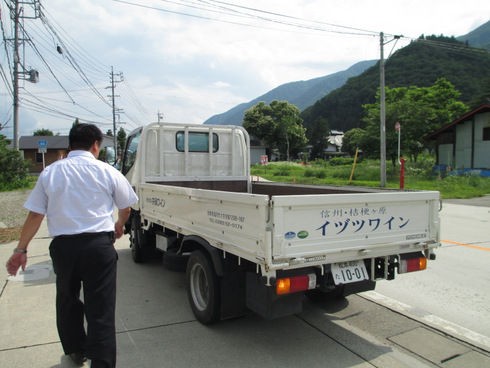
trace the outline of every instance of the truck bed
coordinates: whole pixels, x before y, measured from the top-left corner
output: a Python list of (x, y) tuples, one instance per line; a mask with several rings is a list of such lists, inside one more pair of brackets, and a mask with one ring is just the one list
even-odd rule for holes
[[(389, 191), (380, 189), (351, 187), (327, 186), (305, 185), (299, 185), (283, 183), (269, 182), (252, 182), (251, 191), (254, 194), (265, 194), (270, 197), (274, 195), (294, 195), (317, 194), (333, 194), (356, 193), (367, 193), (385, 191)], [(248, 181), (244, 180), (198, 180), (176, 181), (152, 181), (148, 183), (191, 188), (225, 191), (230, 192), (248, 192)]]
[[(140, 188), (140, 201), (144, 218), (185, 235), (198, 235), (216, 247), (258, 264), (269, 272), (279, 269), (288, 269), (361, 259), (428, 250), (438, 245), (439, 237), (438, 211), (439, 207), (439, 193), (428, 191), (415, 192), (322, 186), (311, 186), (271, 183), (253, 183), (252, 193), (194, 188), (204, 183), (188, 181), (184, 187), (165, 184), (142, 184)], [(221, 183), (223, 188), (231, 183)], [(233, 183), (232, 188), (240, 187)]]

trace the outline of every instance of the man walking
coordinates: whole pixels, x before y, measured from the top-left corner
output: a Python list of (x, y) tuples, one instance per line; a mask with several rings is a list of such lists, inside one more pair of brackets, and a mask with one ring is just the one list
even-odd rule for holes
[[(50, 245), (50, 253), (56, 278), (56, 302), (57, 326), (64, 353), (70, 356), (76, 364), (82, 365), (88, 356), (92, 368), (116, 367), (115, 303), (116, 297), (117, 255), (113, 244), (115, 239), (123, 235), (124, 225), (129, 217), (132, 204), (136, 203), (137, 197), (129, 183), (121, 173), (109, 165), (97, 160), (103, 138), (100, 129), (91, 124), (76, 124), (71, 130), (69, 136), (70, 152), (67, 158), (51, 164), (41, 174), (25, 205), (29, 211), (17, 247), (7, 263), (7, 270), (10, 275), (15, 275), (20, 267), (25, 270), (27, 259), (27, 247), (39, 228), (44, 217), (47, 217), (48, 230), (53, 239)], [(114, 205), (118, 208), (118, 217), (115, 223), (112, 216)], [(83, 284), (83, 303), (80, 299), (80, 291)], [(84, 327), (84, 315), (87, 322), (87, 332)]]

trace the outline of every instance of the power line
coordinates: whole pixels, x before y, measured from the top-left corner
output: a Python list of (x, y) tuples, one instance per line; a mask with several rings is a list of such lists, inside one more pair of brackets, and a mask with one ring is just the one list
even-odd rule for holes
[[(42, 15), (45, 20), (50, 26), (48, 28), (44, 22), (43, 24), (48, 31), (54, 30), (56, 39), (61, 39), (61, 33), (66, 37), (62, 39), (65, 45), (67, 45), (74, 55), (78, 56), (81, 61), (79, 62), (85, 64), (85, 70), (89, 69), (98, 74), (99, 76), (106, 75), (109, 66), (105, 64), (93, 57), (90, 53), (83, 49), (83, 47), (64, 30), (62, 26), (57, 23), (44, 6), (41, 6), (42, 11)], [(53, 47), (56, 41), (53, 38)]]
[[(92, 110), (87, 108), (80, 104), (74, 101), (73, 106), (77, 106), (83, 110), (93, 115), (103, 119), (105, 119), (107, 118), (103, 116)], [(37, 100), (41, 103), (46, 105), (46, 99), (41, 99), (33, 94), (33, 93), (26, 91), (26, 95), (27, 94)], [(58, 99), (58, 102), (62, 102), (64, 101), (59, 101)], [(55, 109), (53, 108), (52, 108), (53, 110)]]
[(66, 52), (68, 61), (72, 65), (73, 69), (77, 72), (82, 79), (102, 101), (109, 106), (111, 106), (102, 95), (95, 87), (88, 77), (86, 75), (83, 70), (77, 62), (73, 57), (63, 41), (58, 35), (47, 19), (41, 14), (41, 20), (51, 31), (57, 38), (60, 42), (64, 48), (64, 52)]
[[(97, 115), (94, 111), (83, 106), (81, 97), (75, 95), (73, 91), (91, 92), (91, 96), (103, 101), (105, 107), (110, 105), (107, 100), (100, 92), (100, 87), (96, 87), (94, 80), (99, 78), (101, 74), (107, 75), (108, 67), (85, 51), (78, 42), (70, 37), (63, 28), (56, 23), (45, 7), (41, 6), (41, 20), (43, 28), (31, 22), (25, 26), (29, 28), (30, 38), (36, 36), (37, 40), (32, 39), (29, 44), (43, 62), (44, 67), (48, 70), (49, 77), (54, 79), (69, 98), (72, 105), (85, 111)], [(280, 27), (288, 31), (309, 30), (307, 31), (376, 37), (378, 32), (342, 25), (316, 21), (288, 15), (235, 4), (226, 1), (206, 0), (161, 0), (161, 2), (191, 9), (194, 13), (172, 9), (168, 7), (156, 7), (135, 2), (120, 0), (113, 0), (119, 3), (205, 20), (256, 28), (276, 30)], [(126, 81), (124, 85), (126, 94), (120, 99), (135, 109), (124, 113), (132, 124), (138, 125), (142, 119), (135, 119), (133, 114), (144, 116), (146, 120), (151, 115), (139, 100), (137, 95)], [(46, 92), (41, 91), (36, 93), (40, 100), (49, 102), (49, 98), (43, 96)], [(68, 88), (81, 82), (80, 86), (87, 86), (87, 89)], [(56, 74), (49, 72), (50, 69), (55, 70)], [(2, 76), (5, 82), (5, 70)], [(74, 69), (77, 73), (69, 74)], [(80, 77), (75, 79), (72, 75)], [(10, 53), (6, 52), (8, 58)]]
[(257, 27), (259, 26), (243, 23), (223, 20), (221, 19), (198, 15), (177, 11), (146, 5), (134, 3), (128, 1), (120, 0), (113, 0), (113, 1), (133, 6), (154, 10), (179, 15), (181, 15), (198, 19), (215, 21), (223, 23), (231, 24), (236, 25), (257, 28), (265, 28), (263, 27)]
[(108, 126), (112, 123), (105, 123), (100, 121), (96, 121), (89, 119), (82, 118), (77, 115), (64, 112), (57, 109), (53, 108), (46, 107), (43, 103), (39, 103), (32, 101), (28, 99), (23, 99), (23, 101), (26, 106), (26, 108), (35, 111), (55, 117), (65, 117), (70, 118), (74, 120), (77, 119), (81, 121), (92, 123), (98, 125), (103, 125)]
[[(3, 10), (0, 6), (0, 25), (2, 33), (3, 39), (3, 43), (7, 60), (7, 63), (9, 67), (10, 74), (12, 74), (11, 66), (11, 62), (8, 51), (7, 46), (7, 40), (3, 19)], [(13, 95), (13, 89), (11, 85), (8, 81), (8, 78), (6, 78), (6, 74), (2, 66), (1, 70), (2, 72), (2, 77), (4, 80), (7, 89), (9, 90), (11, 95)]]
[[(160, 0), (160, 1), (184, 6), (217, 14), (225, 14), (231, 16), (245, 16), (250, 19), (254, 19), (270, 23), (278, 24), (282, 26), (291, 27), (308, 30), (339, 34), (365, 36), (376, 36), (378, 32), (362, 30), (357, 28), (351, 27), (311, 21), (293, 17), (277, 13), (267, 12), (257, 9), (244, 7), (240, 7), (244, 9), (254, 10), (259, 14), (252, 14), (222, 7), (222, 9), (228, 9), (227, 14), (221, 11), (211, 10), (202, 6), (198, 6), (194, 3), (190, 3), (178, 2), (170, 0)], [(158, 7), (122, 0), (113, 0), (113, 1), (133, 6), (145, 8), (199, 19), (208, 20), (242, 26), (258, 28), (268, 28), (255, 24), (232, 21), (203, 15), (194, 14)], [(305, 23), (293, 23), (289, 21), (267, 17), (266, 15), (273, 15), (292, 19), (301, 20)], [(346, 29), (350, 29), (350, 31), (344, 31), (322, 28), (319, 24)], [(227, 4), (238, 7), (237, 5), (231, 4)], [(228, 3), (221, 2), (223, 5)]]
[(133, 89), (126, 78), (123, 81), (122, 85), (124, 85), (127, 89), (127, 91), (129, 91), (131, 101), (133, 102), (138, 111), (144, 115), (148, 115), (147, 116), (151, 115), (146, 108), (142, 105)]
[[(211, 3), (226, 5), (225, 9), (236, 11), (232, 9), (234, 8), (247, 10), (255, 13), (275, 16), (282, 18), (304, 22), (304, 24), (300, 24), (283, 21), (278, 22), (282, 24), (302, 28), (304, 27), (310, 29), (327, 32), (357, 35), (366, 35), (377, 36), (379, 32), (341, 25), (330, 23), (311, 20), (294, 16), (292, 16), (275, 12), (266, 11), (261, 9), (248, 7), (226, 2), (214, 0), (204, 1), (206, 0), (198, 0), (202, 3), (213, 4)], [(349, 32), (345, 31), (344, 32), (324, 29), (314, 27), (313, 24), (321, 26), (326, 26), (349, 30)], [(267, 21), (277, 22), (276, 20), (262, 16), (258, 18)], [(241, 13), (246, 14), (252, 16), (250, 13)], [(311, 23), (311, 27), (307, 25)], [(160, 0), (165, 1), (167, 0)]]
[[(17, 10), (4, 0), (11, 12), (10, 17), (11, 23), (16, 30), (15, 47), (14, 51), (18, 50), (18, 44), (22, 47), (23, 56), (25, 52), (25, 45), (29, 45), (29, 51), (32, 50), (35, 56), (40, 60), (48, 75), (64, 93), (73, 107), (96, 117), (104, 118), (92, 109), (87, 108), (70, 93), (65, 85), (65, 80), (70, 80), (73, 85), (78, 83), (68, 75), (64, 75), (63, 81), (60, 76), (67, 68), (74, 69), (82, 81), (88, 86), (90, 91), (107, 105), (107, 102), (84, 71), (85, 63), (89, 61), (92, 72), (100, 73), (101, 66), (87, 57), (83, 59), (83, 63), (79, 63), (71, 53), (67, 45), (39, 8), (39, 1), (22, 3), (33, 7), (36, 15), (34, 17), (24, 16), (24, 8)], [(50, 105), (45, 98), (41, 98), (42, 92), (36, 95), (24, 87), (21, 91), (24, 96), (19, 96), (19, 92), (15, 93), (13, 106), (20, 106), (19, 101), (26, 105), (25, 109), (59, 117), (79, 118), (78, 113), (71, 113)], [(17, 56), (15, 66), (19, 65), (19, 71), (15, 70), (10, 73), (16, 81), (16, 91), (19, 91), (18, 79), (16, 75), (34, 73), (34, 77), (30, 74), (30, 78), (37, 78), (37, 71), (28, 70), (19, 62), (21, 58)], [(7, 41), (9, 37), (4, 26), (3, 11), (2, 15), (1, 24), (6, 57), (10, 68), (11, 60), (10, 53), (7, 47)], [(34, 22), (21, 22), (22, 18), (37, 19), (39, 14), (45, 29), (43, 33)], [(5, 71), (2, 66), (0, 72), (8, 91), (12, 93)], [(64, 58), (56, 58), (57, 54), (53, 52), (54, 48)], [(14, 138), (17, 142), (17, 129), (14, 128)], [(99, 121), (98, 124), (109, 124)], [(87, 122), (92, 119), (82, 119)], [(53, 42), (53, 47), (48, 46)], [(22, 33), (21, 37), (16, 35)], [(63, 45), (63, 50), (59, 45)], [(28, 25), (30, 30), (26, 29)]]
[[(47, 68), (50, 73), (54, 78), (62, 90), (63, 90), (73, 103), (75, 103), (74, 99), (72, 97), (67, 91), (50, 66), (39, 51), (37, 47), (28, 36), (27, 41), (31, 46), (35, 52)], [(23, 30), (24, 34), (28, 35), (27, 31), (21, 26), (22, 30)]]

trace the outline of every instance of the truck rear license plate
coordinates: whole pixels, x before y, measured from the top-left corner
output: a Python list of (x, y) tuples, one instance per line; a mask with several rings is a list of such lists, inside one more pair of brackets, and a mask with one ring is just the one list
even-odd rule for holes
[(367, 271), (365, 265), (363, 261), (359, 260), (360, 261), (352, 261), (339, 263), (335, 263), (331, 265), (331, 270), (335, 285), (341, 284), (345, 284), (364, 280), (368, 279)]

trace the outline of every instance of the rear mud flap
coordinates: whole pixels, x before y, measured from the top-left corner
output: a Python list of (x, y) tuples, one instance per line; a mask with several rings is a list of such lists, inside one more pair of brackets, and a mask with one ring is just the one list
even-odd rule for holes
[(266, 319), (273, 319), (299, 313), (302, 311), (302, 305), (305, 293), (301, 292), (285, 295), (277, 296), (274, 287), (266, 286), (261, 276), (251, 272), (247, 272), (246, 277), (246, 307)]

